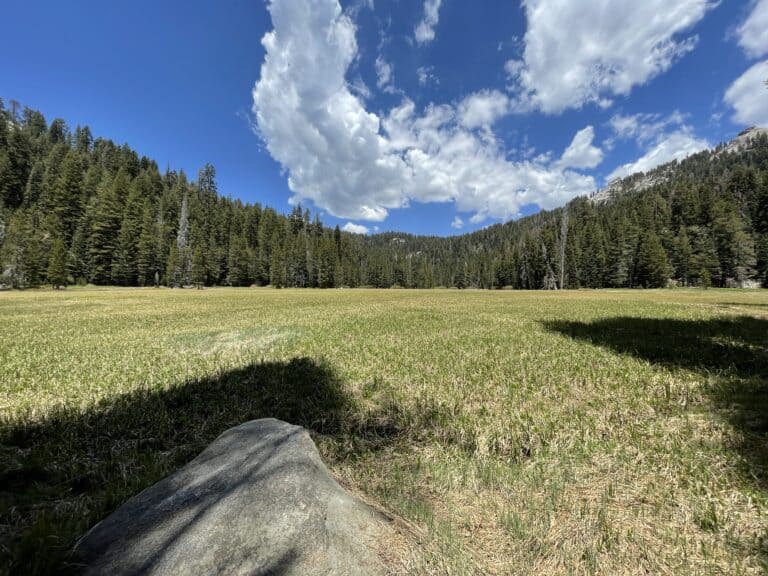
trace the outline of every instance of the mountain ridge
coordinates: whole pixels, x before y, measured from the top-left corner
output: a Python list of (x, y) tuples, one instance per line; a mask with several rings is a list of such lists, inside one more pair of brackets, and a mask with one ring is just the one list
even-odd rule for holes
[[(626, 192), (639, 192), (664, 181), (671, 166), (678, 164), (678, 159), (658, 166), (646, 172), (639, 172), (623, 177), (613, 179), (604, 187), (593, 193), (590, 198), (593, 202), (600, 203), (610, 200), (614, 195)], [(749, 150), (753, 144), (754, 140), (763, 136), (768, 136), (768, 128), (753, 126), (742, 131), (727, 143), (722, 143), (713, 148), (707, 149), (696, 153), (709, 151), (718, 154), (737, 153)]]

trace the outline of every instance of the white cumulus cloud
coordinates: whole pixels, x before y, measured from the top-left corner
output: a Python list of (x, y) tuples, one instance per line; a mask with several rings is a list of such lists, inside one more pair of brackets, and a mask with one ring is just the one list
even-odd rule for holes
[(762, 127), (768, 127), (768, 87), (766, 83), (768, 79), (768, 60), (755, 64), (731, 84), (727, 90), (724, 99), (726, 103), (734, 109), (733, 119), (736, 123), (749, 126), (755, 125)]
[(464, 227), (464, 223), (463, 219), (459, 216), (455, 216), (455, 217), (451, 224), (451, 227), (458, 230), (462, 229)]
[(558, 113), (569, 108), (579, 108), (592, 102), (604, 108), (611, 105), (611, 96), (627, 96), (635, 86), (642, 85), (670, 68), (676, 61), (695, 47), (697, 36), (680, 36), (703, 18), (707, 11), (718, 3), (713, 0), (585, 0), (577, 2), (570, 0), (525, 0), (524, 5), (528, 22), (523, 59), (508, 61), (506, 68), (517, 94), (517, 110), (538, 109), (546, 113)]
[(442, 0), (425, 0), (424, 5), (424, 17), (417, 26), (414, 31), (416, 41), (420, 44), (427, 43), (433, 41), (435, 37), (435, 28), (439, 21), (439, 12)]
[(748, 17), (737, 30), (739, 44), (750, 57), (758, 58), (768, 53), (768, 0), (758, 0), (753, 2), (754, 6)]
[(676, 160), (681, 160), (692, 154), (711, 147), (706, 140), (697, 138), (686, 129), (680, 129), (672, 133), (663, 135), (642, 157), (635, 161), (618, 167), (606, 179), (610, 181), (616, 178), (622, 178), (638, 172), (647, 172), (663, 164)]
[(593, 126), (587, 126), (576, 134), (568, 148), (565, 151), (558, 162), (558, 166), (574, 168), (584, 168), (588, 169), (593, 168), (600, 164), (603, 158), (603, 153), (601, 149), (593, 145), (593, 140), (595, 135)]
[[(511, 161), (490, 127), (506, 110), (506, 95), (487, 91), (472, 95), (457, 105), (431, 105), (421, 110), (406, 96), (398, 106), (379, 115), (368, 111), (362, 98), (351, 91), (345, 76), (358, 55), (354, 22), (343, 12), (337, 0), (272, 0), (269, 5), (274, 27), (262, 40), (267, 53), (253, 91), (254, 111), (259, 132), (270, 154), (285, 169), (295, 201), (306, 200), (335, 216), (351, 220), (380, 221), (386, 218), (390, 209), (406, 206), (411, 202), (453, 202), (459, 212), (471, 214), (471, 221), (515, 217), (523, 205), (534, 204), (551, 209), (576, 196), (595, 191), (595, 179), (553, 159), (552, 153), (521, 161)], [(584, 155), (570, 162), (584, 167), (596, 160), (590, 141), (582, 146)], [(574, 139), (578, 145), (584, 134)]]
[(455, 202), (459, 212), (473, 212), (472, 222), (477, 222), (489, 217), (506, 218), (516, 216), (523, 205), (536, 204), (544, 208), (553, 208), (573, 197), (593, 191), (595, 186), (594, 178), (557, 165), (546, 154), (531, 160), (513, 162), (508, 160), (505, 151), (494, 136), (488, 137), (487, 131), (476, 132), (463, 126), (459, 114), (450, 105), (430, 106), (421, 114), (417, 113), (414, 103), (407, 99), (383, 119), (382, 124), (392, 148), (402, 151), (403, 157), (411, 172), (407, 186), (409, 197), (422, 202)]
[(259, 80), (253, 89), (254, 109), (259, 130), (271, 155), (289, 172), (288, 185), (296, 195), (313, 201), (333, 214), (351, 218), (383, 220), (388, 209), (402, 206), (406, 200), (403, 183), (406, 167), (400, 158), (387, 152), (388, 145), (379, 132), (379, 118), (365, 109), (360, 99), (351, 93), (345, 79), (347, 70), (357, 56), (355, 26), (336, 0), (275, 0), (268, 5), (274, 27), (262, 40), (266, 53)]
[(363, 225), (357, 224), (351, 222), (347, 222), (341, 229), (347, 232), (355, 234), (367, 235), (370, 231), (369, 228)]
[(496, 90), (483, 90), (483, 91), (472, 94), (465, 98), (458, 106), (459, 121), (462, 126), (470, 129), (483, 127), (488, 128), (494, 124), (498, 119), (506, 115), (509, 111), (509, 101), (506, 95)]

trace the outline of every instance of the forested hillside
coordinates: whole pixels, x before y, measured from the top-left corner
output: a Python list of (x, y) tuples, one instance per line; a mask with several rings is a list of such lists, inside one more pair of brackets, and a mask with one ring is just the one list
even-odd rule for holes
[(193, 181), (182, 172), (160, 172), (156, 163), (127, 147), (92, 135), (87, 126), (70, 130), (60, 118), (48, 124), (40, 112), (0, 102), (0, 283), (20, 288), (77, 283), (132, 286), (263, 285), (302, 287), (459, 287), (542, 289), (590, 287), (654, 287), (668, 285), (725, 286), (766, 284), (768, 269), (768, 137), (764, 133), (745, 139), (743, 148), (720, 147), (662, 167), (647, 175), (635, 175), (592, 198), (577, 198), (562, 208), (457, 237), (441, 238), (389, 233), (366, 237), (328, 228), (298, 206), (286, 216), (266, 206), (245, 204), (218, 194), (213, 166), (205, 165)]

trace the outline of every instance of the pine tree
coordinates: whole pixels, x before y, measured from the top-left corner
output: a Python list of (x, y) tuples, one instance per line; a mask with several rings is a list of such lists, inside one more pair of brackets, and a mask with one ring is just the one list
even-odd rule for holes
[(27, 288), (28, 267), (26, 253), (26, 249), (28, 241), (28, 224), (24, 213), (19, 210), (10, 220), (8, 226), (4, 228), (4, 235), (0, 257), (0, 273), (2, 273), (2, 283), (10, 285), (15, 288)]
[(755, 263), (756, 272), (759, 279), (764, 287), (768, 287), (768, 173), (765, 173), (757, 190), (754, 205), (754, 212), (752, 220), (756, 234), (755, 245), (755, 250), (756, 254)]
[(123, 182), (117, 181), (125, 178), (119, 172), (112, 185), (105, 184), (100, 187), (91, 221), (91, 231), (89, 245), (89, 253), (91, 265), (91, 281), (96, 284), (108, 284), (112, 277), (112, 261), (118, 244), (117, 237), (120, 230), (120, 206), (117, 199), (117, 191), (122, 188)]
[(56, 290), (67, 285), (67, 272), (66, 268), (67, 262), (67, 253), (64, 241), (60, 238), (56, 238), (53, 242), (47, 272), (47, 278), (48, 282)]
[(88, 239), (90, 227), (90, 222), (86, 217), (81, 220), (73, 236), (68, 262), (68, 271), (76, 283), (85, 283), (90, 276), (90, 259), (88, 245)]
[(118, 236), (113, 258), (111, 272), (112, 283), (117, 285), (126, 286), (136, 285), (137, 271), (135, 243), (129, 220), (123, 220)]
[(23, 288), (36, 287), (42, 283), (45, 266), (45, 256), (36, 230), (34, 215), (19, 210), (10, 220), (5, 230), (0, 259), (4, 281), (16, 288)]
[[(691, 261), (691, 271), (695, 276), (692, 277), (692, 281), (700, 286), (709, 287), (714, 282), (720, 283), (721, 271), (713, 237), (708, 230), (697, 228), (694, 230), (696, 234), (693, 244), (693, 255)], [(706, 277), (706, 286), (704, 286), (705, 282)]]
[(586, 225), (583, 236), (582, 251), (583, 258), (582, 263), (582, 284), (587, 287), (594, 288), (598, 288), (604, 286), (605, 267), (606, 265), (604, 236), (600, 225), (596, 218), (592, 217)]
[(179, 259), (179, 252), (177, 244), (172, 243), (170, 247), (169, 253), (166, 264), (166, 284), (168, 287), (175, 288), (181, 286)]
[(17, 208), (22, 204), (24, 190), (31, 168), (29, 160), (31, 152), (31, 147), (28, 135), (20, 130), (11, 130), (8, 135), (5, 150), (0, 151), (0, 203), (9, 208), (13, 209)]
[(764, 235), (768, 234), (768, 172), (763, 175), (760, 184), (756, 191), (754, 205), (754, 212), (752, 220), (755, 231), (759, 234)]
[(247, 246), (244, 236), (238, 234), (233, 236), (230, 241), (230, 245), (228, 261), (228, 274), (227, 281), (230, 286), (246, 286), (250, 285)]
[(666, 254), (659, 238), (653, 230), (646, 230), (641, 237), (640, 244), (638, 248), (636, 280), (637, 285), (647, 288), (656, 288), (665, 286), (669, 278), (669, 266)]
[(721, 269), (724, 277), (720, 280), (724, 283), (730, 281), (740, 284), (754, 275), (756, 262), (754, 241), (747, 230), (734, 205), (729, 203), (719, 202), (714, 209), (714, 219), (712, 227)]
[(468, 274), (467, 265), (465, 261), (463, 264), (459, 266), (456, 272), (453, 283), (454, 287), (458, 289), (464, 289), (468, 287)]
[(68, 129), (64, 119), (56, 118), (50, 124), (48, 132), (48, 138), (50, 143), (54, 145), (59, 144), (68, 144)]
[(681, 227), (680, 231), (675, 241), (674, 262), (674, 269), (675, 277), (686, 287), (689, 283), (690, 279), (693, 250), (685, 227)]
[(756, 270), (758, 279), (762, 284), (762, 286), (768, 288), (768, 234), (763, 234), (758, 237), (758, 240), (756, 246)]
[(191, 279), (196, 288), (202, 289), (206, 282), (206, 267), (205, 254), (202, 247), (198, 246), (193, 251), (191, 267)]
[(286, 283), (286, 265), (283, 245), (278, 245), (273, 247), (271, 256), (270, 271), (270, 284), (276, 288), (283, 288)]
[(146, 201), (142, 211), (142, 217), (137, 249), (136, 261), (138, 276), (138, 282), (140, 286), (148, 286), (153, 284), (155, 273), (158, 269), (157, 257), (158, 251), (158, 242), (157, 227), (152, 215), (152, 210), (149, 201)]
[(89, 127), (87, 126), (83, 127), (77, 126), (75, 133), (75, 150), (82, 155), (90, 153), (93, 145), (93, 137)]
[[(319, 239), (318, 250), (318, 256), (316, 260), (317, 272), (317, 286), (320, 288), (331, 288), (335, 287), (335, 278), (336, 250), (335, 243), (331, 237), (324, 236)], [(389, 281), (384, 279), (383, 264), (379, 258), (379, 281), (376, 287), (384, 287), (385, 284), (389, 285)]]
[(83, 169), (81, 159), (78, 153), (70, 150), (63, 159), (51, 196), (51, 208), (59, 218), (63, 228), (62, 232), (64, 240), (68, 242), (73, 234), (82, 211), (83, 199)]
[(302, 229), (294, 238), (291, 244), (290, 254), (287, 258), (286, 266), (287, 272), (286, 282), (289, 286), (302, 288), (308, 286), (307, 251), (307, 239)]
[[(37, 161), (33, 166), (26, 184), (25, 188), (23, 204), (27, 207), (35, 205), (39, 199), (43, 196), (45, 167), (43, 161)], [(3, 177), (0, 173), (0, 182)]]

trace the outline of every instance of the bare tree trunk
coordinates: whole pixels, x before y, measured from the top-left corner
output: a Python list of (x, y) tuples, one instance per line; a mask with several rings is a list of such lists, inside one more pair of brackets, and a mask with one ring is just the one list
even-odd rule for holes
[(557, 282), (552, 268), (548, 252), (545, 244), (542, 240), (541, 246), (547, 269), (545, 280), (544, 288), (548, 290), (557, 290), (558, 288)]

